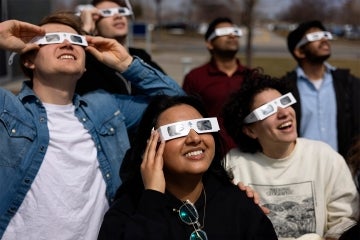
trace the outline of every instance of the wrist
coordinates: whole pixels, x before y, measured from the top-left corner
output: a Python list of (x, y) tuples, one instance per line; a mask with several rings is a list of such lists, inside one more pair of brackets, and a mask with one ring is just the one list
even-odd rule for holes
[(122, 71), (123, 72), (127, 70), (131, 65), (134, 61), (135, 59), (135, 57), (129, 56), (125, 61), (124, 59), (123, 65), (126, 66)]

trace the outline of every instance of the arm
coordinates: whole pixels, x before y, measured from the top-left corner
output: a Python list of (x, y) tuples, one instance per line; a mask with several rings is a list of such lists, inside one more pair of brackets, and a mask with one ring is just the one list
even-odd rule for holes
[(327, 206), (327, 230), (325, 235), (325, 239), (328, 240), (336, 239), (344, 232), (341, 232), (355, 224), (357, 219), (359, 215), (359, 196), (355, 185), (348, 167), (347, 166), (344, 159), (340, 156), (332, 162), (334, 162), (333, 166), (329, 166), (330, 172), (328, 182), (328, 186), (330, 186), (326, 190), (330, 192), (328, 197)]
[(96, 21), (100, 19), (101, 15), (100, 17), (99, 11), (97, 8), (93, 7), (91, 8), (87, 8), (83, 9), (80, 13), (80, 17), (83, 24), (83, 30), (89, 35), (94, 35), (96, 31)]
[(124, 78), (128, 80), (145, 95), (152, 96), (161, 94), (172, 95), (184, 95), (183, 91), (177, 82), (148, 65), (138, 58), (133, 58), (122, 45), (113, 39), (108, 39), (101, 37), (95, 37), (87, 36), (89, 46), (85, 49), (93, 55), (101, 62), (119, 72), (121, 72)]
[(125, 196), (121, 196), (111, 207), (104, 217), (100, 230), (98, 238), (100, 240), (134, 240), (132, 239), (154, 240), (171, 239), (168, 235), (168, 228), (167, 219), (164, 215), (166, 204), (164, 194), (155, 191), (145, 190), (142, 195), (138, 203), (132, 198)]
[(38, 26), (28, 23), (16, 20), (8, 20), (0, 23), (0, 48), (11, 51), (18, 52), (25, 52), (30, 50), (39, 48), (38, 44), (28, 44), (29, 41), (36, 36), (45, 34), (45, 30)]
[(166, 203), (164, 195), (165, 189), (165, 180), (163, 170), (163, 160), (162, 156), (165, 144), (165, 142), (161, 142), (158, 148), (159, 133), (157, 131), (153, 131), (148, 141), (146, 149), (143, 156), (143, 161), (141, 165), (141, 173), (145, 190), (140, 199), (138, 206), (127, 201), (131, 198), (120, 198), (110, 209), (105, 216), (100, 231), (99, 239), (157, 239), (167, 239), (167, 226), (166, 219), (164, 216)]

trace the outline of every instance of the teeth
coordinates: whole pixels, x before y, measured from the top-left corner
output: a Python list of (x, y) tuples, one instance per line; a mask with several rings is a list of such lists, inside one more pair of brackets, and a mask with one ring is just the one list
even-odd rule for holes
[(201, 150), (197, 150), (199, 151), (190, 152), (185, 155), (187, 157), (195, 156), (198, 155), (202, 154), (203, 151)]
[(291, 122), (287, 122), (279, 126), (279, 128), (285, 128), (291, 126)]
[(59, 59), (70, 59), (74, 60), (75, 59), (74, 56), (70, 55), (63, 55), (59, 57), (61, 58)]

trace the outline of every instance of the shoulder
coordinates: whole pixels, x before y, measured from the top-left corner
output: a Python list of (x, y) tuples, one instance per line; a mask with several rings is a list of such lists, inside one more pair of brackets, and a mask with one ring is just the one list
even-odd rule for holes
[(226, 202), (231, 203), (232, 206), (235, 207), (235, 205), (241, 205), (245, 203), (250, 204), (253, 202), (246, 194), (245, 191), (240, 190), (238, 186), (231, 183), (229, 184), (223, 184), (214, 192), (213, 193), (214, 195), (210, 197), (216, 202), (220, 201), (224, 203)]
[(241, 161), (251, 157), (254, 154), (250, 153), (246, 153), (241, 151), (237, 148), (233, 148), (225, 155), (224, 160), (231, 162), (236, 161)]
[[(9, 90), (2, 88), (0, 88), (0, 113), (4, 111), (9, 112), (18, 112), (19, 109), (24, 109), (24, 103), (22, 102), (27, 101), (24, 99), (29, 99), (29, 97), (34, 98), (35, 98), (35, 96), (31, 89), (23, 86), (22, 90), (20, 91), (18, 95), (16, 95)], [(24, 114), (26, 113), (21, 113)]]
[(137, 48), (129, 47), (129, 51), (130, 55), (135, 55), (139, 57), (145, 61), (146, 60), (151, 59), (151, 57), (149, 53), (145, 50), (141, 48)]
[(336, 163), (342, 162), (345, 163), (345, 161), (343, 157), (329, 145), (326, 143), (321, 141), (303, 138), (299, 138), (298, 137), (297, 142), (299, 153), (302, 157), (303, 158), (313, 162), (313, 163), (317, 162), (326, 164), (327, 166), (331, 166), (331, 162)]
[(186, 74), (185, 78), (190, 78), (194, 76), (199, 76), (199, 75), (204, 73), (208, 71), (208, 69), (209, 63), (205, 63), (207, 64), (204, 64), (200, 66), (196, 67), (192, 69)]
[(85, 94), (81, 97), (84, 99), (88, 102), (97, 102), (98, 100), (96, 97), (109, 99), (114, 97), (113, 96), (113, 95), (106, 91), (101, 89), (97, 89), (99, 90), (92, 91)]
[(331, 146), (326, 143), (322, 141), (305, 138), (297, 138), (297, 143), (299, 147), (303, 150), (309, 149), (312, 150), (318, 150), (325, 151), (331, 153), (337, 153)]
[[(113, 113), (118, 111), (119, 107), (126, 104), (127, 100), (131, 98), (131, 96), (119, 94), (111, 94), (104, 90), (101, 89), (93, 91), (87, 93), (82, 96), (81, 95), (80, 101), (84, 103), (83, 105), (86, 112), (92, 112), (96, 115), (101, 112), (102, 113), (109, 112)], [(108, 106), (105, 109), (104, 106)]]
[(331, 72), (335, 80), (343, 80), (345, 78), (350, 79), (348, 80), (360, 81), (360, 78), (355, 76), (351, 73), (350, 69), (342, 68), (337, 68), (331, 71)]
[(233, 148), (226, 154), (223, 160), (223, 164), (226, 170), (227, 169), (231, 169), (235, 167), (244, 166), (249, 164), (252, 162), (249, 160), (254, 159), (254, 154), (250, 153), (246, 153), (241, 151), (237, 148)]
[(294, 70), (287, 72), (284, 76), (280, 77), (282, 80), (288, 80), (288, 81), (292, 80), (296, 80), (297, 78), (297, 74), (295, 70)]

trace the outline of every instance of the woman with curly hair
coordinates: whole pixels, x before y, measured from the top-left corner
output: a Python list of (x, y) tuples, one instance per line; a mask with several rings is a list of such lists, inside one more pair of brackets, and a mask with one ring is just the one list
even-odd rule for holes
[(341, 155), (336, 152), (328, 145), (322, 142), (302, 138), (298, 138), (296, 127), (296, 115), (292, 106), (296, 103), (296, 100), (283, 81), (270, 77), (257, 69), (249, 72), (242, 85), (241, 89), (234, 94), (224, 108), (224, 124), (226, 129), (238, 145), (225, 156), (224, 163), (225, 168), (234, 178), (234, 183), (242, 182), (246, 185), (250, 185), (260, 196), (261, 202), (271, 210), (269, 216), (280, 239), (285, 238), (296, 238), (308, 234), (315, 233), (327, 240), (336, 239), (347, 229), (355, 225), (359, 211), (358, 194), (349, 169)]

